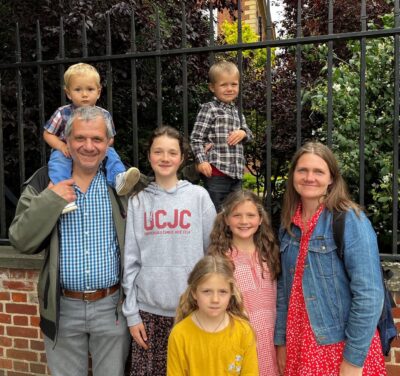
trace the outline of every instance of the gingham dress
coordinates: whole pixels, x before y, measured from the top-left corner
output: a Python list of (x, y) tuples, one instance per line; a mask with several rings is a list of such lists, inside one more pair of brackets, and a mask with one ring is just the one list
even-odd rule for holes
[[(321, 213), (324, 207), (322, 205), (304, 227), (301, 220), (301, 207), (300, 205), (291, 221), (300, 228), (302, 232), (299, 251), (292, 290), (289, 303), (287, 329), (287, 341), (286, 345), (287, 355), (287, 360), (285, 372), (285, 376), (334, 376), (339, 375), (339, 370), (343, 357), (344, 341), (329, 345), (318, 345), (313, 334), (309, 319), (306, 310), (302, 286), (302, 280), (304, 269), (305, 260), (307, 255), (309, 241)], [(386, 375), (385, 365), (380, 342), (378, 331), (376, 331), (371, 344), (368, 355), (365, 361), (362, 376), (382, 376)]]
[(242, 293), (245, 307), (249, 315), (250, 322), (256, 333), (257, 343), (257, 352), (260, 376), (277, 376), (278, 374), (275, 347), (273, 341), (275, 321), (276, 319), (276, 297), (277, 291), (276, 280), (271, 280), (271, 276), (265, 264), (264, 277), (262, 279), (262, 269), (258, 261), (256, 253), (250, 254), (236, 249), (229, 253), (235, 265), (235, 277), (239, 289)]

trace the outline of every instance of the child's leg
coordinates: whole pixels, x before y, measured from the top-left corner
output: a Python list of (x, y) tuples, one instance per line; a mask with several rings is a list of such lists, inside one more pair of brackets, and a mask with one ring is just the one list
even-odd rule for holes
[(120, 195), (125, 195), (131, 192), (133, 188), (136, 184), (140, 177), (140, 173), (138, 169), (134, 167), (129, 168), (126, 172), (125, 167), (115, 149), (110, 146), (107, 150), (106, 172), (107, 184), (116, 189), (117, 193)]
[(229, 194), (231, 191), (231, 182), (233, 179), (227, 176), (212, 176), (209, 178), (205, 178), (205, 187), (209, 193), (210, 197), (214, 204), (218, 213), (221, 209), (221, 207), (224, 200)]
[(113, 147), (108, 147), (106, 155), (107, 157), (106, 163), (105, 168), (106, 166), (106, 172), (107, 184), (112, 187), (115, 188), (116, 184), (116, 177), (118, 174), (126, 172), (126, 169), (119, 156)]
[(63, 153), (57, 150), (52, 150), (48, 164), (48, 171), (50, 179), (54, 185), (61, 181), (66, 180), (71, 178), (72, 170), (72, 159), (65, 157)]
[[(64, 180), (71, 179), (72, 173), (72, 159), (65, 157), (63, 153), (57, 150), (52, 150), (48, 164), (48, 171), (49, 177), (53, 184), (56, 184)], [(61, 214), (66, 214), (77, 209), (75, 201), (68, 203), (63, 210)]]

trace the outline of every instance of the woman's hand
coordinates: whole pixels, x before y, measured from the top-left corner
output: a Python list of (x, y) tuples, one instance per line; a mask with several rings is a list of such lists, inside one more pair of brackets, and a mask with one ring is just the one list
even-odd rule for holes
[(282, 376), (284, 375), (284, 373), (286, 365), (286, 346), (277, 346), (276, 349), (277, 362), (279, 375)]
[(351, 364), (344, 359), (343, 360), (340, 366), (339, 376), (362, 376), (363, 367), (358, 367)]
[(143, 324), (144, 323), (141, 323), (136, 325), (129, 327), (130, 332), (132, 336), (136, 343), (144, 349), (146, 350), (148, 349), (147, 340), (147, 336), (145, 328)]

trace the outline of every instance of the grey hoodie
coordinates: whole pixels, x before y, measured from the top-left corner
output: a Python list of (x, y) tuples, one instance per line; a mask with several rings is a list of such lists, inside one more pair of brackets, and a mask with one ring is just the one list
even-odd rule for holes
[(216, 214), (215, 208), (206, 190), (200, 186), (194, 185), (186, 181), (179, 181), (176, 187), (166, 191), (153, 182), (140, 193), (129, 200), (126, 230), (124, 262), (123, 285), (126, 297), (123, 306), (123, 313), (127, 318), (129, 326), (137, 325), (142, 321), (139, 314), (139, 310), (162, 316), (174, 317), (179, 298), (186, 288), (188, 275), (197, 261), (203, 257), (209, 244), (209, 237)]

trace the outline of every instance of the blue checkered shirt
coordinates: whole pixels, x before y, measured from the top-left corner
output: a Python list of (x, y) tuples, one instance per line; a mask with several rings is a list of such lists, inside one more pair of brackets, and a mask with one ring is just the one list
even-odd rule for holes
[(78, 209), (60, 217), (59, 223), (60, 235), (60, 279), (62, 288), (77, 291), (84, 291), (100, 289), (112, 286), (119, 282), (120, 259), (119, 248), (112, 213), (111, 203), (104, 174), (100, 170), (92, 181), (86, 193), (82, 193), (79, 188), (75, 186), (77, 198), (76, 202)]
[[(244, 115), (241, 122), (237, 107), (233, 104), (226, 104), (214, 98), (213, 101), (203, 104), (197, 116), (191, 136), (191, 147), (197, 163), (208, 162), (225, 174), (233, 178), (242, 179), (245, 165), (243, 141), (251, 141), (253, 138), (253, 134), (246, 124)], [(241, 142), (233, 146), (228, 145), (227, 138), (231, 132), (240, 129), (246, 131), (246, 138)], [(206, 154), (204, 149), (207, 144), (212, 144), (211, 148)]]
[[(65, 127), (69, 118), (70, 118), (73, 112), (77, 107), (72, 104), (69, 104), (58, 108), (44, 126), (44, 129), (51, 134), (53, 134), (61, 140), (65, 142)], [(113, 132), (114, 137), (116, 133), (113, 121), (110, 113), (106, 110), (100, 107), (96, 106), (102, 110), (107, 118), (111, 121)]]

